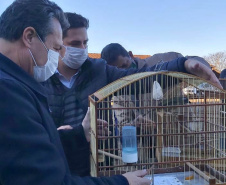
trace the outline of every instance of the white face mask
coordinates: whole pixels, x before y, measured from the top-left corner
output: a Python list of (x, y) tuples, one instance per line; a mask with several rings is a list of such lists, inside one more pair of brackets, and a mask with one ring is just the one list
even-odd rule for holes
[(66, 50), (65, 52), (65, 56), (62, 59), (63, 62), (69, 67), (73, 69), (79, 69), (88, 57), (88, 48), (84, 49), (78, 48), (73, 47), (65, 46)]
[(42, 42), (48, 53), (47, 60), (46, 64), (43, 66), (38, 66), (36, 62), (30, 49), (29, 50), (29, 51), (34, 62), (36, 66), (33, 67), (34, 78), (39, 82), (43, 82), (45, 81), (52, 76), (55, 72), (58, 66), (59, 54), (59, 53), (50, 49), (47, 49), (47, 48), (43, 42), (40, 38), (39, 36), (38, 36), (41, 42)]

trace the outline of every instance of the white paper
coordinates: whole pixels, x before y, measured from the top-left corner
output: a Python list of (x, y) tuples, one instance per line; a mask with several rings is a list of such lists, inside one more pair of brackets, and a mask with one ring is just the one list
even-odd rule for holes
[[(180, 180), (176, 177), (174, 176), (158, 176), (154, 177), (154, 184), (157, 185), (183, 185)], [(151, 179), (151, 177), (148, 178)]]
[(160, 85), (157, 81), (154, 81), (153, 88), (153, 99), (155, 100), (159, 100), (163, 99), (163, 91)]

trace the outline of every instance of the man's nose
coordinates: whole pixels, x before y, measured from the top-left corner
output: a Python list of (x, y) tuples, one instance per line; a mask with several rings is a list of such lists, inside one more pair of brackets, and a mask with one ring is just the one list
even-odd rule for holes
[(86, 44), (81, 43), (83, 44), (81, 44), (81, 49), (86, 49)]

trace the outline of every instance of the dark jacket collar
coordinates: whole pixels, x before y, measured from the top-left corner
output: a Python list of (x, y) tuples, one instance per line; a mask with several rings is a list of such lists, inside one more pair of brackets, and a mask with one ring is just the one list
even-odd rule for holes
[(11, 60), (2, 54), (0, 52), (0, 70), (1, 70), (13, 77), (17, 80), (24, 84), (28, 86), (35, 91), (43, 96), (47, 97), (46, 92), (44, 87), (39, 83), (31, 76), (25, 71), (15, 63)]

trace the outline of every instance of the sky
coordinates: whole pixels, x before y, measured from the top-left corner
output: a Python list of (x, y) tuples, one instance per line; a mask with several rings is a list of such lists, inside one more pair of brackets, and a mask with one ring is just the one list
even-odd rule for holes
[[(135, 54), (148, 55), (152, 55), (158, 53), (173, 51), (179, 52), (185, 56), (188, 55), (205, 56), (209, 54), (221, 51), (226, 51), (226, 0), (55, 0), (54, 2), (60, 6), (66, 12), (74, 12), (80, 14), (89, 19), (90, 25), (88, 31), (89, 41), (88, 48), (90, 53), (100, 53), (103, 47), (110, 43), (119, 43), (127, 49)], [(12, 0), (0, 0), (0, 14), (14, 1)]]

